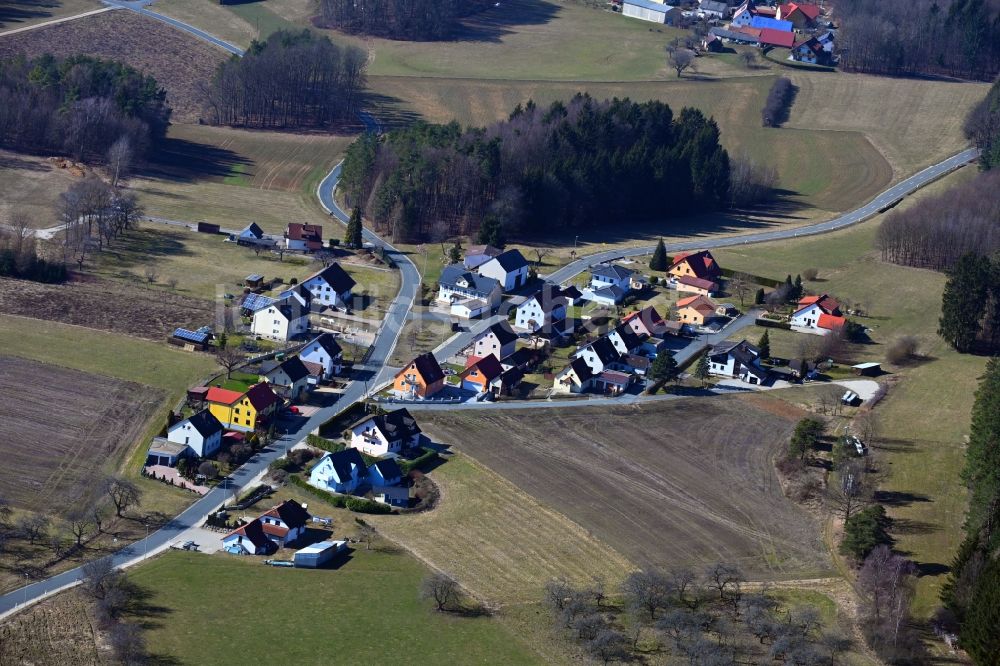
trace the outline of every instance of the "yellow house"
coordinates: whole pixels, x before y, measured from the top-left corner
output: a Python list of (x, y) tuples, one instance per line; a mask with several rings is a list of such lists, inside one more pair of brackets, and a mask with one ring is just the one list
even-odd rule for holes
[(714, 316), (716, 308), (715, 302), (703, 295), (696, 295), (678, 300), (676, 304), (678, 321), (688, 324), (699, 326), (704, 325), (705, 321)]
[(281, 400), (265, 382), (253, 386), (245, 393), (215, 387), (211, 387), (205, 395), (209, 410), (225, 427), (243, 431), (253, 431), (266, 425), (268, 418), (281, 406)]

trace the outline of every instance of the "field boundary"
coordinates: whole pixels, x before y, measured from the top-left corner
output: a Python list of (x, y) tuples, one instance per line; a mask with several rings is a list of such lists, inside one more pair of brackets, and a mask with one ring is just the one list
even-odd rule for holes
[(0, 37), (11, 35), (59, 24), (114, 10), (119, 9), (110, 5), (105, 7), (96, 9), (67, 17), (58, 18), (32, 25), (22, 27), (0, 32)]

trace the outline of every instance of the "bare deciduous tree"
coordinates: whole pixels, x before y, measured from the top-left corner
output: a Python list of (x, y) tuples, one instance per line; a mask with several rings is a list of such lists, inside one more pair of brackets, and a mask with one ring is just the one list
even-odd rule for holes
[(93, 525), (91, 512), (83, 509), (79, 509), (70, 512), (66, 517), (70, 532), (73, 536), (75, 540), (75, 545), (78, 547), (82, 546), (82, 541), (90, 532)]
[(421, 598), (433, 600), (438, 611), (444, 611), (454, 607), (460, 598), (460, 588), (457, 582), (449, 576), (441, 572), (428, 575), (423, 581), (421, 587)]
[(227, 346), (227, 347), (217, 350), (215, 355), (216, 361), (226, 372), (227, 379), (231, 378), (232, 371), (241, 365), (246, 359), (245, 355), (236, 348)]
[(126, 177), (129, 173), (134, 155), (131, 141), (127, 135), (124, 135), (114, 142), (108, 150), (106, 157), (111, 178), (111, 186), (116, 189), (120, 179)]
[(669, 581), (661, 572), (652, 570), (642, 570), (630, 573), (622, 584), (622, 592), (629, 607), (644, 610), (649, 616), (650, 621), (655, 619), (657, 611), (669, 607), (671, 592)]
[(31, 545), (34, 545), (47, 530), (49, 526), (50, 522), (48, 518), (34, 513), (33, 515), (23, 516), (18, 519), (16, 526), (16, 532), (23, 538), (28, 540)]
[(752, 288), (752, 278), (747, 273), (741, 272), (735, 272), (728, 280), (728, 289), (739, 298), (741, 307), (745, 306), (745, 301)]
[(668, 64), (676, 73), (679, 79), (683, 72), (689, 69), (695, 70), (695, 53), (685, 47), (674, 45), (667, 48), (667, 58)]
[(129, 508), (140, 505), (142, 494), (141, 490), (132, 482), (124, 478), (112, 476), (106, 478), (103, 485), (104, 491), (109, 497), (114, 505), (117, 517), (122, 517)]

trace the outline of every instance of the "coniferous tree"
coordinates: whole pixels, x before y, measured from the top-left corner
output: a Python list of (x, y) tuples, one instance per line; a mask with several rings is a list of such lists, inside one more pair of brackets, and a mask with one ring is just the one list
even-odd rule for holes
[(984, 569), (979, 575), (975, 591), (965, 615), (961, 631), (961, 644), (971, 656), (975, 664), (984, 666), (997, 664), (1000, 657), (1000, 605), (1000, 561), (994, 558), (988, 558)]
[(959, 259), (951, 271), (943, 293), (942, 312), (939, 322), (938, 333), (959, 352), (968, 352), (972, 350), (980, 333), (984, 307), (987, 300), (991, 267), (988, 259), (972, 253), (968, 253)]
[(650, 371), (651, 376), (654, 380), (667, 382), (676, 380), (679, 376), (680, 372), (676, 360), (672, 354), (664, 351), (658, 354), (651, 365)]
[(793, 284), (793, 291), (792, 300), (797, 301), (802, 298), (803, 294), (803, 285), (801, 275), (796, 275)]
[(453, 246), (450, 248), (448, 253), (450, 262), (453, 263), (459, 263), (462, 259), (462, 255), (463, 249), (460, 241), (456, 240)]
[(363, 228), (362, 221), (362, 213), (360, 207), (355, 207), (352, 212), (347, 225), (344, 240), (345, 245), (357, 249), (361, 248), (363, 244), (362, 235)]
[(668, 260), (665, 246), (662, 237), (658, 242), (650, 261), (649, 266), (651, 270), (658, 271), (666, 271), (668, 267)]
[(769, 359), (771, 355), (770, 344), (769, 331), (765, 330), (758, 342), (758, 347), (760, 351), (760, 355), (762, 359)]
[(765, 291), (763, 287), (757, 289), (754, 300), (755, 305), (760, 305), (764, 304), (765, 300)]
[(488, 215), (483, 221), (477, 235), (477, 242), (481, 244), (488, 245), (501, 249), (506, 245), (501, 222), (496, 216)]
[(707, 352), (703, 352), (699, 358), (694, 372), (694, 376), (702, 381), (702, 384), (705, 385), (707, 379), (710, 375), (710, 369), (708, 356)]
[(878, 546), (891, 544), (892, 540), (887, 531), (889, 520), (882, 505), (874, 505), (852, 515), (845, 522), (843, 539), (840, 546), (841, 553), (853, 556), (856, 560), (861, 561)]
[(972, 415), (968, 446), (966, 452), (966, 463), (962, 473), (963, 480), (969, 489), (969, 506), (966, 521), (966, 529), (968, 533), (979, 535), (987, 550), (991, 550), (1000, 545), (1000, 471), (1000, 359), (993, 357), (987, 364), (986, 371), (977, 390)]

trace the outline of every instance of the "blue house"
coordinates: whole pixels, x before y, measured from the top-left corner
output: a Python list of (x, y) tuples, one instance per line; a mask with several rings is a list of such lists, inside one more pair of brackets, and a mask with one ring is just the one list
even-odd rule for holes
[(792, 22), (761, 16), (754, 16), (750, 22), (750, 27), (758, 29), (772, 29), (787, 32), (793, 31), (793, 26)]
[(391, 458), (375, 461), (368, 469), (368, 480), (371, 485), (375, 487), (394, 486), (399, 484), (402, 478), (402, 472), (395, 460)]
[(309, 483), (314, 486), (327, 491), (346, 494), (353, 493), (361, 483), (367, 479), (368, 469), (359, 451), (353, 448), (349, 448), (338, 452), (325, 454), (310, 472)]

